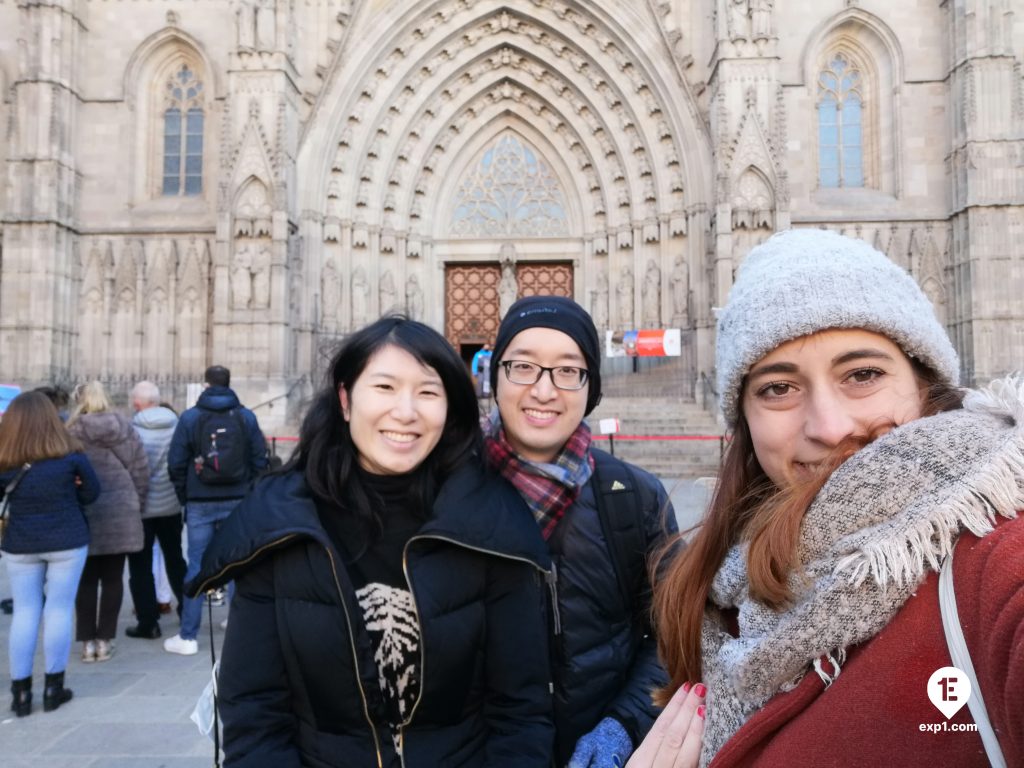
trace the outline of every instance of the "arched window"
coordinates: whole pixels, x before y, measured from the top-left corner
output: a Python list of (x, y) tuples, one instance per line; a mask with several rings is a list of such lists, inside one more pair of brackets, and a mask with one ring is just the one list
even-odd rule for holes
[(166, 84), (165, 105), (163, 125), (163, 161), (162, 194), (166, 196), (186, 195), (193, 196), (202, 194), (203, 138), (204, 115), (202, 101), (203, 85), (186, 63), (171, 76)]
[(835, 53), (828, 61), (828, 65), (818, 76), (819, 183), (822, 188), (861, 187), (865, 186), (863, 132), (864, 112), (865, 108), (861, 70), (842, 53)]
[(451, 222), (451, 233), (456, 236), (522, 236), (543, 237), (568, 234), (565, 198), (557, 179), (545, 162), (538, 158), (537, 153), (512, 134), (506, 133), (494, 144), (485, 150), (481, 158), (458, 186), (455, 196), (455, 207)]

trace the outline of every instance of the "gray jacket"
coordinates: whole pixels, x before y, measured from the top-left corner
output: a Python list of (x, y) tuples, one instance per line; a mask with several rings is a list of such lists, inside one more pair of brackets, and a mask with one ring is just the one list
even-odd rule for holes
[(149, 487), (142, 518), (154, 518), (180, 514), (181, 508), (174, 489), (168, 474), (167, 461), (168, 450), (178, 419), (175, 413), (168, 408), (157, 406), (138, 411), (132, 419), (132, 423), (144, 446), (149, 468)]
[(96, 502), (85, 507), (90, 533), (89, 555), (129, 553), (141, 550), (144, 542), (141, 515), (148, 489), (149, 469), (143, 444), (127, 418), (116, 412), (83, 414), (67, 429), (83, 443), (85, 451), (100, 481), (101, 492)]

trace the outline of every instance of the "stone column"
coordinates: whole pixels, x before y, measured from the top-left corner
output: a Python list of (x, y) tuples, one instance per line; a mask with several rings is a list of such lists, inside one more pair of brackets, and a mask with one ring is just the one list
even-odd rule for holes
[(77, 287), (80, 269), (77, 261), (77, 237), (74, 226), (79, 181), (73, 151), (78, 95), (76, 50), (84, 49), (80, 39), (84, 31), (74, 0), (53, 0), (45, 4), (19, 2), (20, 22), (16, 31), (19, 50), (19, 71), (12, 90), (12, 132), (7, 167), (9, 181), (7, 219), (3, 233), (3, 260), (0, 275), (0, 341), (7, 378), (26, 385), (70, 381), (77, 336)]
[(1023, 259), (1019, 242), (1024, 233), (1024, 98), (1019, 71), (1021, 64), (1013, 49), (1011, 4), (990, 0), (957, 0), (950, 4), (952, 44), (951, 48), (950, 113), (953, 117), (951, 154), (953, 253), (952, 310), (947, 320), (951, 336), (960, 354), (966, 384), (977, 385), (1019, 368), (1024, 357), (1024, 318), (1019, 295)]

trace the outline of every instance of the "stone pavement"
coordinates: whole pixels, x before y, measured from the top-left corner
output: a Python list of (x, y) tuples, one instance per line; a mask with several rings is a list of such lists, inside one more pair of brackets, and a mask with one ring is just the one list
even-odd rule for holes
[[(5, 768), (205, 768), (213, 764), (213, 742), (201, 735), (189, 718), (198, 696), (210, 678), (209, 634), (205, 609), (198, 655), (187, 657), (165, 653), (161, 640), (141, 640), (124, 637), (124, 628), (133, 622), (132, 605), (126, 582), (115, 653), (109, 661), (85, 664), (80, 659), (81, 643), (74, 643), (66, 674), (66, 685), (74, 691), (74, 699), (54, 712), (42, 712), (43, 663), (40, 638), (35, 666), (33, 711), (30, 716), (16, 719), (9, 709), (9, 671), (7, 661), (7, 641), (11, 616), (0, 616), (0, 686), (0, 764)], [(223, 636), (219, 623), (227, 614), (227, 607), (214, 607), (214, 632), (218, 653)], [(166, 637), (177, 632), (177, 618), (173, 614), (160, 620)], [(0, 596), (10, 596), (6, 568), (0, 559)]]
[[(124, 628), (133, 623), (132, 604), (126, 582), (114, 657), (106, 662), (83, 664), (80, 659), (81, 644), (74, 643), (66, 674), (66, 683), (74, 692), (74, 699), (54, 712), (42, 712), (43, 663), (40, 637), (35, 667), (33, 714), (16, 719), (10, 711), (7, 642), (11, 616), (0, 616), (0, 767), (11, 768), (207, 768), (212, 765), (213, 743), (200, 734), (189, 718), (196, 700), (210, 678), (208, 613), (204, 610), (199, 654), (187, 658), (164, 652), (161, 640), (141, 640), (124, 637)], [(665, 480), (682, 526), (690, 525), (698, 519), (708, 491), (704, 485), (686, 480)], [(218, 624), (227, 616), (227, 606), (213, 607), (215, 640), (218, 653), (224, 635)], [(161, 617), (165, 637), (177, 632), (177, 619), (173, 615)], [(0, 597), (10, 596), (6, 568), (0, 559)]]

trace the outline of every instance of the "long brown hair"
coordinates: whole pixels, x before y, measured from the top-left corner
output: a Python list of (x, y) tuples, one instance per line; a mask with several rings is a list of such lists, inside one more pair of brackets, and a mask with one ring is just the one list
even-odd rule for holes
[(40, 392), (30, 391), (18, 395), (11, 403), (0, 422), (0, 472), (47, 458), (57, 458), (82, 449), (80, 442), (68, 433), (54, 405), (46, 395)]
[[(812, 481), (782, 491), (769, 481), (755, 456), (749, 428), (741, 410), (725, 455), (713, 497), (704, 521), (696, 528), (682, 533), (662, 549), (660, 557), (674, 557), (663, 569), (664, 576), (655, 584), (652, 605), (660, 657), (670, 676), (670, 684), (654, 692), (655, 702), (664, 707), (671, 695), (685, 683), (702, 679), (701, 648), (701, 629), (711, 584), (730, 547), (741, 541), (749, 542), (747, 566), (751, 596), (775, 608), (783, 608), (792, 598), (787, 578), (799, 565), (797, 549), (802, 519), (813, 500), (836, 467), (879, 434), (849, 437), (837, 448)], [(921, 417), (961, 407), (964, 392), (941, 381), (935, 373), (911, 359), (923, 392)], [(692, 533), (693, 539), (681, 546), (678, 539)]]

